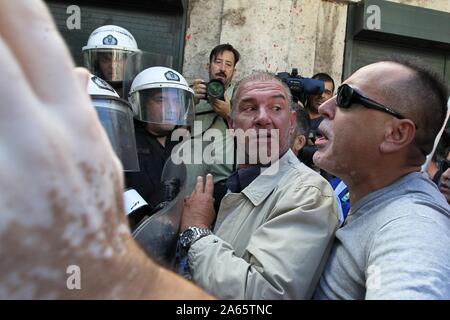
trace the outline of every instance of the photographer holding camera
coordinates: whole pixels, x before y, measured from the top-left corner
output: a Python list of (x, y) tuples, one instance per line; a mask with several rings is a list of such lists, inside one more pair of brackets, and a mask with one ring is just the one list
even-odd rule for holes
[[(196, 120), (200, 120), (205, 124), (206, 121), (209, 125), (203, 128), (204, 131), (215, 124), (215, 115), (219, 115), (221, 119), (217, 120), (225, 119), (231, 110), (230, 104), (230, 100), (233, 90), (231, 84), (235, 71), (235, 67), (240, 57), (239, 53), (231, 44), (220, 44), (213, 49), (210, 54), (209, 63), (207, 64), (210, 82), (206, 83), (203, 79), (195, 79), (192, 87), (195, 93), (196, 111)], [(221, 81), (222, 86), (219, 85)]]
[[(235, 72), (235, 67), (240, 58), (240, 54), (231, 44), (220, 44), (213, 49), (210, 54), (209, 61), (207, 65), (210, 80), (207, 84), (203, 79), (196, 79), (191, 86), (195, 94), (195, 121), (201, 121), (201, 134), (203, 135), (208, 129), (218, 129), (222, 134), (225, 140), (225, 145), (232, 145), (233, 141), (228, 141), (226, 137), (225, 133), (228, 128), (226, 119), (231, 110), (231, 106), (230, 101), (233, 93), (234, 87), (231, 83)], [(187, 164), (186, 192), (192, 192), (196, 184), (197, 176), (206, 176), (209, 172), (214, 177), (216, 205), (217, 209), (221, 199), (226, 192), (226, 181), (228, 177), (235, 169), (233, 165), (225, 163), (207, 164), (202, 161), (202, 163), (191, 164)], [(211, 142), (203, 142), (203, 148), (199, 157), (202, 158), (204, 148), (208, 147)], [(231, 152), (230, 149), (226, 149), (219, 151), (225, 154)], [(192, 154), (199, 151), (194, 149), (192, 143)], [(194, 132), (194, 135), (199, 133)]]

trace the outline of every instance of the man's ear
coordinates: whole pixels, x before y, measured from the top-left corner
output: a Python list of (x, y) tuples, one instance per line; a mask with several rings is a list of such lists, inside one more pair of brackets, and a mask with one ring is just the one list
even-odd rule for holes
[(385, 131), (384, 138), (380, 145), (380, 151), (383, 153), (393, 153), (398, 151), (404, 148), (409, 146), (413, 141), (416, 133), (416, 126), (411, 120), (407, 119), (394, 119), (390, 125), (386, 127)]
[(297, 135), (294, 139), (292, 147), (292, 149), (294, 152), (294, 154), (298, 156), (298, 154), (300, 151), (305, 145), (307, 140), (305, 136), (303, 135)]
[(209, 72), (210, 68), (210, 63), (208, 63), (205, 65), (205, 69)]
[(304, 149), (302, 148), (306, 145), (307, 139), (304, 135), (299, 135), (297, 138), (299, 146), (299, 150)]
[(297, 123), (297, 115), (295, 111), (291, 111), (290, 116), (290, 121), (289, 134), (291, 135), (293, 134), (295, 129), (296, 129)]

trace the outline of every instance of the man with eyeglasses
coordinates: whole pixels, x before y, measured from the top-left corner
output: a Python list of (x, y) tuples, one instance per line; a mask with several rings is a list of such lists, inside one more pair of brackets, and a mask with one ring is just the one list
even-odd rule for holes
[(450, 299), (450, 260), (448, 254), (450, 243), (450, 208), (445, 199), (426, 174), (420, 172), (421, 166), (432, 149), (434, 140), (444, 121), (448, 92), (444, 85), (433, 73), (414, 63), (403, 60), (390, 60), (369, 65), (358, 70), (338, 88), (337, 95), (321, 105), (318, 111), (325, 117), (319, 128), (320, 137), (315, 141), (318, 148), (313, 161), (320, 167), (342, 179), (349, 188), (351, 209), (344, 226), (337, 231), (334, 245), (318, 287), (314, 295), (315, 299)]

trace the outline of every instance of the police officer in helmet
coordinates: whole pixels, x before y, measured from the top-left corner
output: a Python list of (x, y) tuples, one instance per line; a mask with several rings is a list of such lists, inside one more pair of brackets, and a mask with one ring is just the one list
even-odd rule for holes
[(194, 93), (182, 75), (174, 70), (164, 67), (152, 67), (146, 69), (138, 74), (132, 83), (128, 97), (132, 108), (135, 120), (136, 141), (138, 153), (140, 172), (127, 172), (124, 177), (127, 188), (135, 189), (148, 204), (150, 208), (150, 214), (164, 199), (164, 189), (161, 182), (161, 175), (164, 165), (170, 156), (172, 150), (179, 141), (172, 141), (171, 134), (178, 126), (192, 125), (193, 119), (193, 103)]
[(122, 96), (122, 85), (124, 78), (124, 70), (127, 59), (133, 54), (139, 51), (136, 40), (129, 31), (119, 26), (113, 25), (105, 25), (94, 30), (91, 34), (88, 40), (87, 45), (82, 48), (84, 63), (86, 68), (93, 74), (105, 80)]

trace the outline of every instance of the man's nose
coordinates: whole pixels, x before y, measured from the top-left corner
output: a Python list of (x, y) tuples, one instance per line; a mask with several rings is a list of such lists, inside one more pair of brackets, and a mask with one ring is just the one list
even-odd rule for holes
[(169, 108), (172, 110), (177, 110), (181, 109), (181, 105), (179, 101), (177, 100), (169, 100)]
[(320, 114), (326, 118), (333, 119), (335, 115), (337, 109), (336, 101), (336, 97), (332, 97), (320, 105), (318, 109), (319, 113)]
[(166, 117), (170, 119), (174, 119), (178, 117), (180, 112), (180, 107), (178, 104), (172, 103), (167, 106), (166, 107), (165, 111)]
[(271, 118), (266, 109), (264, 108), (259, 108), (259, 110), (256, 116), (255, 122), (256, 124), (257, 125), (261, 127), (265, 127), (269, 126), (272, 122)]

